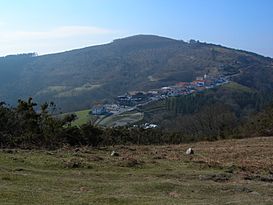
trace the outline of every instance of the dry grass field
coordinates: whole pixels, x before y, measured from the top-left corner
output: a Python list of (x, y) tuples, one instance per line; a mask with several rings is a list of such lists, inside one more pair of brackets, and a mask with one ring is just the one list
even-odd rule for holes
[[(254, 204), (273, 204), (273, 137), (262, 138), (256, 138), (233, 140), (225, 140), (213, 142), (202, 142), (190, 144), (155, 146), (122, 146), (95, 148), (86, 147), (76, 148), (65, 147), (59, 150), (50, 151), (42, 150), (25, 150), (3, 149), (0, 153), (0, 204), (6, 205), (17, 204), (77, 204), (85, 205), (90, 204), (196, 204)], [(185, 150), (191, 146), (195, 153), (189, 156), (185, 154)], [(113, 149), (117, 152), (118, 156), (110, 156)]]

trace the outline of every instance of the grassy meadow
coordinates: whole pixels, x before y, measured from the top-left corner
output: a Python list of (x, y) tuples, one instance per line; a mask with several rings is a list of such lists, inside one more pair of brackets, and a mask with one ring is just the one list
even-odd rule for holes
[(127, 112), (116, 115), (112, 115), (108, 117), (104, 118), (100, 121), (99, 120), (98, 125), (109, 127), (116, 126), (124, 126), (128, 124), (132, 124), (137, 122), (143, 119), (144, 115), (144, 114), (139, 112), (131, 111), (132, 112)]
[(78, 117), (77, 118), (76, 120), (72, 122), (72, 126), (80, 126), (89, 122), (91, 122), (98, 125), (107, 127), (118, 126), (123, 126), (129, 124), (127, 123), (131, 124), (139, 121), (143, 119), (144, 116), (143, 113), (138, 112), (134, 111), (122, 113), (117, 115), (111, 115), (109, 116), (105, 115), (95, 116), (91, 114), (90, 113), (90, 109), (85, 109), (87, 110), (83, 110), (69, 113), (62, 114), (62, 115), (75, 113), (74, 114)]
[(96, 120), (96, 116), (91, 115), (90, 113), (91, 109), (85, 109), (87, 110), (82, 110), (74, 112), (69, 113), (65, 113), (61, 115), (72, 114), (72, 113), (75, 114), (77, 116), (76, 120), (72, 122), (72, 126), (79, 126), (87, 123), (91, 121), (95, 121)]
[[(21, 204), (79, 204), (83, 205), (92, 204), (213, 204), (256, 204), (273, 204), (273, 198), (273, 149), (273, 138), (253, 138), (240, 140), (229, 140), (213, 142), (202, 142), (191, 144), (156, 146), (124, 146), (93, 148), (89, 147), (74, 148), (66, 147), (55, 151), (4, 149), (0, 151), (0, 205)], [(185, 155), (185, 150), (189, 147), (193, 147), (195, 154), (190, 156)], [(117, 152), (120, 156), (110, 156), (112, 150)]]

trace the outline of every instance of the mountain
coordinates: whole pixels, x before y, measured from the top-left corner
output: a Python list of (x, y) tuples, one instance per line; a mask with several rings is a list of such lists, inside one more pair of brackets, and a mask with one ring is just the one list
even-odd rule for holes
[(32, 54), (26, 54), (2, 57), (0, 59), (0, 100), (13, 104), (17, 102), (18, 98), (25, 98), (31, 95), (37, 102), (53, 101), (64, 111), (72, 111), (90, 107), (92, 103), (101, 102), (111, 102), (115, 96), (123, 94), (128, 91), (137, 90), (146, 90), (163, 86), (172, 85), (180, 81), (191, 81), (197, 77), (205, 74), (212, 75), (232, 75), (235, 82), (259, 91), (272, 91), (273, 85), (273, 59), (264, 57), (254, 53), (228, 48), (218, 45), (203, 43), (192, 40), (188, 43), (183, 41), (158, 36), (148, 35), (139, 35), (115, 40), (108, 44), (90, 47), (54, 54), (39, 56)]

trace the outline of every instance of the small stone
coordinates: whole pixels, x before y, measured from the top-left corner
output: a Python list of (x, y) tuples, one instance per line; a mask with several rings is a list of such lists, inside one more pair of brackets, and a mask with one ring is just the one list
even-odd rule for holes
[(192, 148), (188, 148), (186, 151), (186, 155), (190, 155), (194, 154), (194, 152)]
[(169, 195), (170, 197), (177, 198), (180, 196), (177, 192), (173, 191), (175, 192), (170, 192)]
[(257, 192), (254, 191), (250, 192), (250, 194), (257, 195), (261, 195)]
[(117, 152), (113, 151), (112, 150), (111, 156), (119, 156), (119, 154)]
[(45, 153), (48, 155), (54, 155), (54, 153), (49, 151)]
[(80, 192), (87, 192), (88, 190), (88, 188), (86, 187), (80, 187)]
[(14, 171), (24, 171), (24, 169), (22, 168), (18, 168), (14, 169)]

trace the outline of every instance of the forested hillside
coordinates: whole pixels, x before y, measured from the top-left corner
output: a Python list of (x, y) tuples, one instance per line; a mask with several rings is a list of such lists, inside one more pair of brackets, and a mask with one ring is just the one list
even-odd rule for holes
[(90, 47), (66, 52), (42, 56), (38, 56), (31, 54), (9, 56), (0, 58), (0, 96), (1, 100), (15, 105), (19, 98), (26, 98), (30, 96), (34, 97), (38, 102), (53, 101), (64, 111), (73, 111), (91, 107), (91, 103), (100, 102), (111, 102), (116, 96), (132, 90), (145, 90), (174, 84), (181, 81), (192, 81), (195, 77), (206, 74), (213, 75), (231, 75), (233, 80), (258, 92), (262, 91), (264, 92), (271, 91), (273, 86), (273, 63), (272, 59), (263, 57), (259, 55), (243, 51), (231, 49), (216, 45), (203, 43), (196, 41), (185, 42), (180, 40), (175, 40), (157, 36), (139, 35), (117, 40), (111, 43), (103, 45)]
[[(254, 90), (236, 83), (230, 83), (223, 86), (219, 87), (200, 93), (189, 95), (170, 98), (143, 106), (139, 110), (144, 113), (144, 117), (143, 122), (150, 122), (159, 125), (164, 132), (175, 133), (179, 133), (185, 136), (198, 139), (202, 138), (213, 139), (217, 139), (229, 137), (264, 135), (268, 135), (272, 134), (272, 129), (270, 129), (271, 122), (270, 117), (272, 114), (272, 108), (269, 108), (273, 101), (273, 93)], [(268, 113), (263, 110), (267, 109)]]

